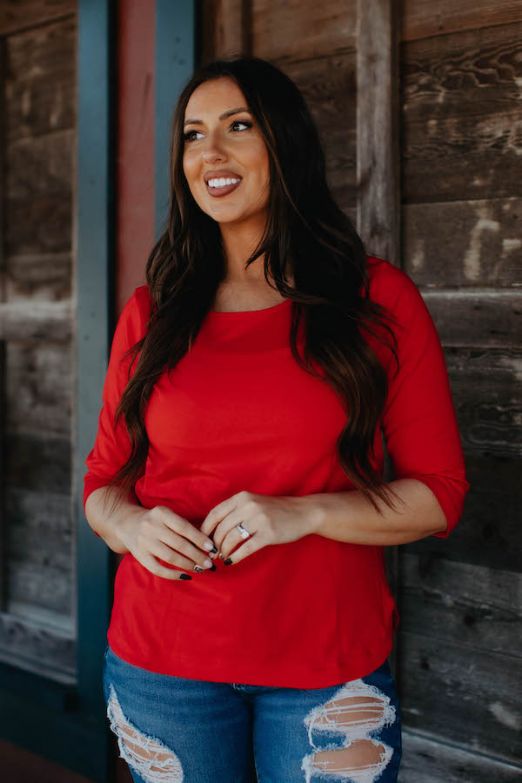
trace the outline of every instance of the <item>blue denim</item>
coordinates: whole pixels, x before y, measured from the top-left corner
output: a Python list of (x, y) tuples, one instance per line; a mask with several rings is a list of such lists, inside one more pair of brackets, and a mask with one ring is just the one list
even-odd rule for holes
[(155, 673), (127, 663), (107, 647), (104, 660), (103, 687), (111, 727), (117, 737), (120, 754), (128, 763), (134, 783), (302, 783), (396, 783), (402, 753), (400, 708), (393, 676), (387, 660), (368, 676), (324, 688), (303, 689), (205, 681)]

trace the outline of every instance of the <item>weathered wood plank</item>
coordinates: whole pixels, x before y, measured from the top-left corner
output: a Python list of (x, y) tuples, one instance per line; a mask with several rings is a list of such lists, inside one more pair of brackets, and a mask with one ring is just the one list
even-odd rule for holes
[(520, 379), (522, 372), (522, 353), (518, 350), (483, 349), (453, 352), (448, 355), (448, 366), (454, 395), (458, 403), (458, 415), (463, 441), (467, 451), (517, 457), (522, 453), (522, 422), (520, 416)]
[(6, 456), (5, 473), (5, 481), (12, 489), (14, 487), (59, 494), (68, 494), (71, 490), (71, 444), (70, 437), (61, 437), (43, 433), (12, 433), (8, 431), (5, 435), (5, 452)]
[(74, 358), (71, 344), (42, 341), (37, 343), (13, 341), (8, 345), (7, 367), (8, 371), (7, 386), (8, 420), (7, 427), (12, 431), (37, 432), (67, 437), (70, 433), (70, 428), (73, 405), (73, 366)]
[(54, 494), (49, 492), (32, 492), (25, 489), (17, 489), (6, 487), (5, 519), (9, 521), (7, 554), (9, 558), (41, 567), (49, 567), (55, 569), (70, 570), (73, 557), (72, 523), (71, 516), (71, 496)]
[(470, 201), (414, 204), (404, 204), (402, 213), (403, 231), (403, 267), (414, 279), (418, 285), (437, 288), (448, 286), (475, 286), (506, 287), (520, 285), (522, 264), (522, 198), (480, 199)]
[(439, 738), (424, 736), (405, 729), (402, 736), (403, 742), (403, 753), (399, 776), (399, 783), (434, 783), (438, 781), (445, 783), (516, 783), (520, 780), (522, 769), (521, 764), (509, 764), (494, 756), (486, 756), (467, 749), (448, 744), (448, 741), (440, 742)]
[(358, 195), (357, 202), (357, 229), (370, 252), (388, 259), (393, 263), (399, 263), (400, 231), (399, 151), (398, 116), (398, 76), (397, 15), (398, 7), (396, 3), (379, 0), (357, 0), (357, 75), (356, 150)]
[(31, 138), (25, 138), (8, 144), (6, 152), (5, 194), (7, 217), (5, 231), (5, 253), (10, 256), (48, 252), (68, 252), (71, 246), (72, 214), (73, 205), (72, 192), (73, 187), (75, 130), (69, 129)]
[(320, 3), (309, 0), (292, 0), (282, 3), (277, 0), (255, 0), (252, 11), (252, 54), (272, 60), (305, 59), (327, 55), (331, 55), (347, 47), (354, 48), (354, 40), (357, 17), (356, 0), (349, 0), (341, 4), (336, 0), (324, 0)]
[(401, 712), (405, 726), (445, 738), (450, 730), (451, 742), (473, 748), (475, 752), (493, 755), (507, 763), (518, 764), (522, 756), (522, 718), (519, 694), (522, 675), (522, 658), (506, 653), (484, 652), (457, 640), (453, 643), (421, 634), (401, 631), (399, 644)]
[(30, 305), (41, 303), (53, 304), (61, 300), (71, 299), (74, 293), (72, 289), (72, 255), (70, 251), (60, 253), (40, 253), (6, 257), (5, 274), (0, 271), (0, 285), (5, 292), (5, 300), (12, 305), (16, 302), (21, 308), (31, 300)]
[(73, 682), (75, 678), (75, 641), (72, 629), (68, 633), (42, 620), (25, 618), (15, 614), (0, 613), (0, 660), (20, 668), (63, 682)]
[(408, 43), (402, 47), (401, 60), (403, 127), (402, 141), (403, 197), (407, 203), (436, 202), (518, 196), (520, 191), (518, 171), (522, 146), (520, 127), (522, 120), (522, 103), (520, 99), (520, 85), (522, 77), (522, 22), (465, 32)]
[(10, 558), (7, 575), (8, 591), (9, 600), (7, 608), (9, 611), (9, 602), (15, 601), (66, 615), (71, 615), (73, 610), (72, 604), (74, 597), (72, 581), (72, 560), (68, 569), (53, 568), (48, 565), (39, 566)]
[(7, 39), (8, 77), (5, 87), (6, 93), (5, 107), (8, 118), (6, 143), (10, 143), (21, 138), (38, 136), (43, 134), (74, 127), (76, 120), (75, 54), (76, 36), (76, 18), (72, 16), (53, 23), (31, 29)]
[(474, 29), (522, 21), (522, 5), (519, 0), (461, 0), (457, 3), (452, 0), (439, 0), (435, 3), (431, 0), (403, 0), (401, 14), (401, 40), (406, 41)]
[(354, 219), (357, 192), (355, 171), (356, 159), (356, 117), (355, 50), (347, 49), (334, 55), (311, 59), (302, 59), (278, 63), (283, 71), (294, 80), (302, 92), (319, 131), (325, 153), (327, 176), (329, 185), (336, 200), (343, 209), (352, 208)]
[(54, 20), (68, 14), (76, 14), (76, 0), (26, 0), (22, 3), (17, 0), (2, 0), (0, 7), (0, 35), (4, 36)]
[(201, 61), (206, 62), (214, 58), (238, 55), (248, 55), (251, 47), (251, 31), (250, 4), (242, 0), (204, 0), (202, 7), (201, 21), (202, 29), (202, 54)]
[(515, 657), (522, 658), (519, 642), (522, 628), (522, 574), (494, 569), (485, 565), (467, 564), (436, 557), (410, 553), (404, 547), (400, 547), (401, 595), (400, 600), (401, 632), (420, 633), (439, 642), (447, 641), (485, 652), (500, 653), (507, 651)]
[(465, 346), (482, 350), (499, 347), (507, 350), (518, 345), (521, 332), (521, 319), (520, 296), (517, 290), (473, 289), (448, 289), (441, 291), (423, 288), (421, 293), (435, 322), (442, 341), (446, 348), (453, 346)]
[(17, 341), (30, 341), (60, 342), (67, 343), (71, 340), (73, 312), (72, 304), (70, 300), (54, 302), (27, 299), (23, 302), (15, 299), (12, 303), (0, 303), (0, 340)]

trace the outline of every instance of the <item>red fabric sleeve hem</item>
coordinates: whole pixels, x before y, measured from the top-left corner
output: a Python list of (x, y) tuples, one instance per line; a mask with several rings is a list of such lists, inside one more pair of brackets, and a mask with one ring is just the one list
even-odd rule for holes
[(447, 524), (446, 529), (432, 534), (436, 538), (448, 538), (455, 528), (460, 520), (462, 515), (465, 496), (471, 486), (465, 477), (458, 478), (454, 476), (443, 477), (439, 476), (422, 474), (416, 475), (409, 474), (407, 478), (413, 478), (423, 483), (431, 490), (438, 502), (446, 518)]

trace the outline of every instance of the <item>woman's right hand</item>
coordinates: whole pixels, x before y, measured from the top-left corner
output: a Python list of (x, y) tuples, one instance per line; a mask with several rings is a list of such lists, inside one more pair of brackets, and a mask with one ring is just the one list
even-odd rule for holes
[[(169, 579), (187, 579), (186, 571), (216, 570), (210, 558), (218, 553), (212, 540), (184, 518), (164, 506), (156, 506), (150, 509), (141, 509), (135, 513), (126, 515), (119, 523), (118, 536), (129, 552), (146, 568), (155, 575)], [(174, 570), (158, 563), (158, 558), (167, 563), (185, 571)]]

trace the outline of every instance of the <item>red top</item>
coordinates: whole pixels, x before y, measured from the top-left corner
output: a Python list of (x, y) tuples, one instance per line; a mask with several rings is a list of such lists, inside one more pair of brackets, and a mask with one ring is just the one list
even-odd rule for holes
[[(382, 546), (342, 543), (313, 533), (293, 543), (266, 546), (238, 563), (226, 567), (218, 557), (215, 572), (193, 573), (191, 581), (167, 580), (148, 571), (128, 552), (117, 569), (108, 641), (115, 653), (130, 663), (155, 672), (205, 680), (303, 688), (325, 687), (369, 674), (389, 656), (399, 616), (386, 579)], [(173, 370), (162, 374), (148, 402), (145, 422), (150, 442), (145, 473), (135, 484), (136, 499), (146, 508), (163, 504), (194, 524), (200, 524), (213, 506), (241, 490), (275, 496), (298, 496), (354, 489), (338, 461), (334, 444), (347, 419), (339, 396), (323, 379), (313, 377), (297, 365), (289, 349), (290, 299), (268, 308), (241, 312), (209, 312), (192, 347)], [(394, 379), (390, 352), (371, 341), (388, 370), (391, 382), (381, 426), (397, 477), (416, 477), (431, 489), (447, 517), (448, 530), (433, 535), (446, 538), (458, 522), (469, 486), (442, 348), (432, 318), (413, 280), (386, 260), (369, 257), (370, 298), (388, 307), (399, 320), (398, 341), (401, 369)], [(137, 287), (123, 309), (114, 334), (95, 443), (86, 460), (83, 501), (113, 475), (130, 454), (130, 443), (122, 419), (116, 432), (113, 425), (114, 412), (125, 385), (127, 362), (119, 364), (122, 353), (144, 335), (151, 301), (147, 285)], [(376, 465), (383, 467), (382, 438), (378, 427), (375, 440)]]

